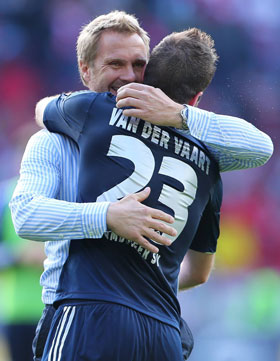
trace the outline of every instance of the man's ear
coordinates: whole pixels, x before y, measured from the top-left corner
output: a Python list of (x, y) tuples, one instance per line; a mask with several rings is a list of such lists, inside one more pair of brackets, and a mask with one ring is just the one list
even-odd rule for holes
[(188, 103), (189, 105), (194, 106), (198, 106), (200, 100), (203, 94), (203, 92), (200, 92), (196, 94)]
[(85, 63), (81, 60), (79, 60), (79, 67), (81, 71), (82, 77), (85, 83), (87, 84), (89, 82), (90, 76), (90, 69), (88, 65), (88, 64)]

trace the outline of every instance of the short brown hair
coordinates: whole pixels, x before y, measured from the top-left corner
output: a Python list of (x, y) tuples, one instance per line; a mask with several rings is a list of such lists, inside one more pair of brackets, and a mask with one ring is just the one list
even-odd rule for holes
[(107, 14), (99, 16), (94, 19), (89, 23), (83, 27), (81, 31), (77, 40), (77, 46), (76, 46), (78, 65), (81, 78), (84, 84), (84, 82), (80, 68), (79, 64), (81, 60), (85, 63), (89, 65), (93, 62), (96, 56), (98, 46), (98, 42), (103, 31), (110, 30), (122, 33), (138, 34), (142, 39), (146, 47), (147, 51), (147, 55), (149, 56), (149, 51), (150, 39), (146, 31), (140, 27), (139, 23), (137, 19), (134, 15), (130, 15), (123, 11), (113, 11)]
[(216, 65), (218, 58), (216, 51), (214, 47), (214, 42), (210, 35), (196, 28), (191, 28), (181, 32), (173, 33), (165, 37), (153, 50), (151, 54), (150, 59), (145, 72), (144, 83), (157, 87), (164, 91), (170, 98), (179, 103), (186, 103), (201, 91), (205, 90), (211, 82), (216, 70)]

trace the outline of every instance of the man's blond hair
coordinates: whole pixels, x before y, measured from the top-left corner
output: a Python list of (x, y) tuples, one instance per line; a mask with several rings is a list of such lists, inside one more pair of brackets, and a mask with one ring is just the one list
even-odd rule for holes
[(98, 47), (98, 43), (101, 35), (103, 31), (109, 30), (114, 31), (121, 33), (138, 34), (142, 39), (144, 43), (147, 50), (147, 54), (149, 57), (149, 51), (150, 39), (146, 31), (140, 27), (139, 23), (137, 19), (134, 15), (130, 15), (123, 11), (113, 11), (107, 14), (99, 16), (83, 27), (81, 31), (77, 40), (77, 44), (76, 48), (77, 54), (77, 58), (80, 76), (83, 83), (85, 85), (80, 67), (80, 61), (88, 65), (92, 65), (96, 56)]

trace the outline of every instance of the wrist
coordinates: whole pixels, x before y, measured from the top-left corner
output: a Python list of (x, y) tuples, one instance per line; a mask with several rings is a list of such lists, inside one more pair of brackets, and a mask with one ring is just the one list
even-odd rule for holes
[(179, 129), (188, 130), (187, 121), (187, 111), (188, 113), (187, 105), (185, 104), (178, 104), (177, 108), (176, 106), (175, 115), (173, 121), (172, 126)]
[(188, 108), (187, 104), (183, 104), (183, 106), (180, 111), (181, 125), (180, 129), (187, 130), (189, 130), (187, 122), (188, 120)]
[(84, 238), (101, 238), (107, 230), (107, 216), (109, 207), (111, 203), (106, 201), (96, 202), (85, 203), (81, 204), (82, 208), (82, 224), (83, 228)]
[(115, 222), (117, 215), (118, 212), (116, 207), (117, 203), (118, 202), (110, 202), (107, 210), (106, 219), (106, 223), (107, 231), (114, 231), (115, 226)]

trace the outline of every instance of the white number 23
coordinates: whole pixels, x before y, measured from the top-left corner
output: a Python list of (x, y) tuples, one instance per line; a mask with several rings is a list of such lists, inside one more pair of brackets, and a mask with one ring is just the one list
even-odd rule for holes
[[(107, 155), (125, 158), (133, 162), (134, 166), (134, 171), (129, 177), (102, 194), (97, 199), (97, 201), (115, 201), (129, 194), (134, 193), (139, 191), (147, 185), (153, 176), (155, 168), (155, 160), (152, 151), (140, 140), (131, 136), (119, 135), (113, 135)], [(197, 176), (193, 168), (189, 165), (175, 158), (164, 156), (158, 173), (170, 177), (174, 178), (183, 185), (183, 192), (164, 184), (158, 200), (162, 203), (170, 208), (174, 211), (174, 217), (175, 221), (172, 226), (177, 230), (177, 237), (167, 236), (173, 241), (175, 241), (186, 225), (188, 217), (188, 208), (195, 199), (197, 188)]]

